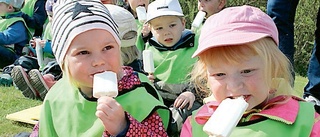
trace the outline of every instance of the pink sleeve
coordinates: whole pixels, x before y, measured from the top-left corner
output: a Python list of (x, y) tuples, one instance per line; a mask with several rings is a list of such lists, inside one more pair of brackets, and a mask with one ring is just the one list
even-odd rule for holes
[(184, 123), (181, 130), (180, 137), (192, 137), (192, 128), (191, 123), (190, 119), (191, 121), (191, 117), (190, 115)]
[(38, 137), (39, 129), (39, 121), (34, 127), (32, 132), (31, 133), (29, 137)]
[(314, 123), (310, 137), (319, 137), (320, 135), (320, 116), (317, 112), (315, 115), (315, 123)]

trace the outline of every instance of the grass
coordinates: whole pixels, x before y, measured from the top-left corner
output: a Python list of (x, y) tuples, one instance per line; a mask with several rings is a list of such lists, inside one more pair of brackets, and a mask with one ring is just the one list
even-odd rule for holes
[(12, 121), (5, 118), (7, 114), (10, 114), (25, 109), (36, 106), (41, 104), (43, 102), (25, 98), (21, 93), (21, 92), (13, 87), (0, 87), (0, 136), (3, 137), (11, 137), (16, 134), (22, 132), (31, 132), (33, 127), (33, 125), (17, 122)]
[[(21, 93), (21, 92), (13, 87), (0, 87), (0, 137), (11, 137), (18, 133), (23, 132), (30, 132), (32, 131), (33, 125), (22, 123), (12, 121), (5, 118), (7, 114), (10, 114), (25, 109), (36, 106), (41, 104), (41, 101), (38, 101), (25, 98)], [(307, 81), (307, 79), (303, 77), (297, 76), (295, 82), (295, 90), (298, 95), (302, 96), (304, 86), (306, 85)]]

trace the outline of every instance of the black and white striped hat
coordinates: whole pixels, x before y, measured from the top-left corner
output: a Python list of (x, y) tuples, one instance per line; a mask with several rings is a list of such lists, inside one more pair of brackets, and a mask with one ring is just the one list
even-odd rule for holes
[(67, 0), (64, 2), (57, 3), (54, 7), (53, 11), (52, 36), (53, 36), (52, 43), (52, 50), (58, 63), (61, 66), (71, 42), (77, 35), (86, 31), (94, 29), (103, 29), (108, 31), (112, 34), (119, 46), (121, 45), (119, 37), (118, 26), (110, 14), (108, 9), (99, 1), (93, 0)]

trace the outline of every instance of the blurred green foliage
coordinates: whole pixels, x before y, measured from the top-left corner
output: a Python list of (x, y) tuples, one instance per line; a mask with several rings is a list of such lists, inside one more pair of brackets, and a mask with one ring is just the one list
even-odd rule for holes
[[(295, 68), (296, 75), (302, 76), (306, 78), (308, 65), (311, 54), (313, 47), (314, 38), (315, 24), (316, 19), (317, 11), (320, 5), (320, 0), (300, 0), (296, 11), (295, 26), (295, 47), (296, 49), (294, 58), (295, 60)], [(185, 15), (187, 23), (187, 28), (190, 28), (191, 23), (195, 16), (198, 11), (197, 6), (197, 0), (180, 0), (181, 5)], [(244, 4), (254, 6), (259, 8), (264, 11), (266, 11), (267, 0), (229, 0), (227, 3), (227, 7), (233, 6), (244, 5)]]

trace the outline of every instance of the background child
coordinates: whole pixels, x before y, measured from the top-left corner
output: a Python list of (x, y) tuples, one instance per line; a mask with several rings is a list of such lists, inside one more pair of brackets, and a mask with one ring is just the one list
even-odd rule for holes
[[(198, 0), (198, 10), (201, 11), (205, 12), (206, 14), (205, 19), (204, 17), (203, 23), (206, 21), (204, 20), (210, 17), (210, 16), (215, 14), (219, 12), (225, 8), (227, 3), (227, 1), (225, 0)], [(187, 90), (190, 91), (191, 91), (197, 95), (196, 98), (196, 100), (198, 100), (201, 102), (203, 102), (199, 100), (203, 100), (206, 97), (208, 96), (206, 92), (198, 92), (196, 91), (200, 90), (195, 88), (193, 83), (190, 83)], [(196, 39), (198, 39), (199, 36), (201, 31), (202, 24), (198, 27), (200, 28), (190, 28), (194, 31)]]
[[(125, 0), (125, 3), (124, 8), (128, 10), (134, 17), (136, 19), (136, 23), (138, 28), (137, 33), (137, 39), (136, 44), (135, 44), (140, 51), (142, 51), (145, 45), (146, 40), (153, 35), (148, 35), (150, 31), (148, 29), (144, 30), (143, 29), (147, 28), (147, 25), (144, 24), (144, 22), (140, 22), (137, 15), (136, 8), (140, 6), (145, 8), (147, 11), (148, 6), (150, 1), (148, 0)], [(146, 32), (143, 31), (147, 31), (148, 32)], [(143, 33), (141, 32), (145, 32), (144, 33)]]
[[(228, 0), (197, 0), (198, 2), (198, 10), (201, 11), (205, 12), (206, 13), (205, 18), (203, 21), (203, 22), (212, 15), (219, 12), (226, 7), (227, 1)], [(201, 26), (195, 30), (197, 36), (200, 32), (201, 28), (202, 25), (199, 25)]]
[(43, 27), (46, 22), (47, 18), (47, 14), (45, 8), (45, 6), (46, 0), (25, 0), (23, 8), (20, 10), (24, 13), (22, 13), (22, 17), (25, 21), (33, 37), (42, 37), (43, 29)]
[[(11, 75), (16, 87), (20, 90), (25, 97), (33, 99), (38, 99), (43, 100), (47, 93), (50, 87), (54, 84), (56, 80), (61, 78), (61, 72), (62, 72), (59, 66), (56, 62), (53, 55), (51, 47), (51, 42), (52, 38), (51, 33), (51, 27), (52, 19), (53, 15), (52, 8), (56, 0), (47, 0), (45, 8), (48, 16), (49, 22), (47, 23), (45, 31), (44, 30), (43, 40), (40, 41), (40, 44), (43, 49), (43, 66), (27, 70), (21, 66), (15, 66), (13, 67)], [(36, 46), (35, 41), (35, 39), (32, 39), (31, 41), (30, 39), (30, 44), (32, 47), (32, 51), (33, 49), (35, 53)], [(35, 61), (38, 63), (37, 59)]]
[(135, 45), (135, 43), (137, 39), (137, 26), (135, 22), (135, 19), (131, 13), (127, 10), (123, 8), (119, 8), (119, 6), (117, 6), (109, 4), (105, 4), (105, 5), (111, 12), (112, 10), (111, 15), (117, 24), (118, 24), (119, 34), (121, 42), (121, 56), (123, 63), (123, 65), (132, 67), (134, 71), (140, 72), (144, 72), (143, 69), (143, 64), (140, 56), (140, 52), (139, 51)]
[[(132, 136), (139, 135), (144, 136), (148, 135), (155, 136), (168, 136), (166, 132), (170, 117), (170, 112), (163, 104), (156, 92), (152, 91), (145, 92), (147, 90), (139, 85), (148, 79), (143, 75), (139, 75), (133, 71), (131, 67), (121, 67), (120, 42), (117, 25), (111, 17), (107, 8), (99, 1), (93, 1), (80, 0), (61, 2), (54, 7), (54, 16), (52, 25), (53, 35), (52, 48), (56, 59), (63, 71), (63, 76), (49, 91), (44, 101), (39, 123), (39, 136), (117, 136)], [(117, 73), (119, 95), (115, 98), (104, 96), (98, 99), (94, 98), (92, 94), (94, 74), (100, 73), (106, 71), (111, 71)], [(73, 110), (69, 113), (65, 113), (71, 110)], [(35, 127), (35, 133), (37, 128)]]
[(1, 61), (0, 64), (0, 68), (2, 68), (8, 65), (13, 64), (16, 59), (20, 56), (22, 55), (22, 51), (23, 47), (27, 45), (31, 36), (31, 35), (26, 26), (25, 22), (21, 16), (22, 12), (20, 11), (24, 1), (22, 0), (0, 0), (0, 17), (1, 15), (0, 24), (0, 57)]
[[(147, 15), (147, 22), (153, 35), (153, 36), (146, 44), (145, 49), (153, 51), (153, 57), (155, 70), (154, 74), (150, 74), (149, 77), (163, 98), (165, 103), (168, 107), (172, 106), (181, 109), (185, 109), (180, 113), (183, 121), (189, 115), (191, 114), (191, 111), (201, 106), (200, 102), (195, 101), (195, 94), (187, 90), (188, 84), (187, 75), (189, 74), (196, 59), (192, 59), (191, 56), (197, 48), (197, 39), (193, 33), (189, 30), (185, 29), (185, 18), (178, 0), (157, 0), (149, 4)], [(181, 122), (178, 126), (182, 126)]]
[(277, 29), (274, 23), (270, 17), (259, 9), (251, 6), (234, 7), (227, 8), (207, 19), (202, 29), (199, 40), (199, 47), (192, 57), (199, 57), (199, 60), (195, 66), (192, 74), (192, 78), (200, 89), (209, 89), (215, 101), (210, 101), (198, 110), (185, 122), (180, 135), (184, 137), (193, 136), (208, 136), (203, 130), (203, 126), (221, 102), (227, 98), (235, 98), (243, 95), (249, 105), (246, 112), (236, 127), (232, 132), (230, 136), (256, 136), (280, 136), (288, 136), (292, 137), (297, 136), (310, 136), (314, 137), (319, 136), (320, 130), (319, 114), (316, 113), (311, 103), (306, 102), (299, 98), (291, 95), (293, 90), (290, 85), (291, 76), (290, 71), (290, 64), (285, 55), (281, 53), (277, 46), (279, 42)]
[(198, 0), (198, 10), (201, 11), (205, 12), (206, 14), (205, 18), (209, 18), (212, 15), (219, 12), (220, 11), (225, 8), (226, 4), (227, 4), (227, 0)]

